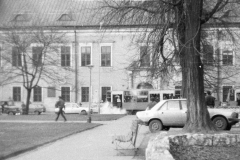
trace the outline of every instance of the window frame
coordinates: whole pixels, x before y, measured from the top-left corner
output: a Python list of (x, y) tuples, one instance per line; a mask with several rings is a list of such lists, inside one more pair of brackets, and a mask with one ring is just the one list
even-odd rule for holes
[[(12, 89), (12, 93), (13, 101), (16, 102), (21, 102), (22, 100), (22, 87), (20, 86), (13, 86)], [(20, 90), (20, 94), (19, 92), (20, 96), (19, 94), (20, 98), (19, 100), (15, 100), (14, 97), (15, 97), (14, 94), (15, 96), (14, 92), (14, 88), (19, 88)]]
[[(40, 60), (37, 65), (36, 64), (36, 63), (34, 59), (34, 55), (33, 48), (36, 47), (36, 48), (39, 47), (43, 48), (44, 51), (44, 46), (40, 44), (33, 44), (31, 45), (32, 59), (32, 64), (34, 67), (39, 66), (41, 66), (43, 63), (44, 53), (42, 54), (41, 61)], [(40, 62), (42, 63), (39, 64), (39, 62)]]
[(40, 87), (41, 88), (41, 92), (39, 93), (41, 93), (40, 97), (41, 95), (41, 100), (39, 101), (40, 100), (35, 100), (35, 87), (33, 89), (33, 102), (42, 102), (43, 100), (43, 87), (39, 86), (35, 86), (37, 87)]
[[(65, 102), (72, 102), (71, 101), (71, 87), (69, 86), (61, 86), (61, 98), (62, 96)], [(66, 101), (65, 96), (63, 93), (63, 88), (69, 88), (69, 101), (68, 100), (68, 98)]]
[(139, 52), (138, 50), (139, 54), (139, 63), (140, 61), (139, 67), (141, 67), (146, 68), (151, 67), (152, 63), (151, 61), (152, 59), (152, 51), (148, 52), (150, 53), (146, 52), (148, 53), (144, 56), (148, 56), (148, 60), (149, 58), (148, 62), (149, 60), (148, 65), (143, 65), (141, 55), (142, 51), (141, 53), (141, 48), (143, 47), (147, 47), (147, 52), (149, 48), (152, 48), (152, 44), (148, 45), (144, 44), (140, 44), (139, 47)]
[[(215, 59), (215, 53), (214, 46), (210, 44), (204, 44), (206, 45), (202, 45), (201, 49), (202, 48), (201, 52), (202, 54), (202, 61), (205, 65), (212, 66), (214, 65)], [(211, 46), (211, 55), (208, 55), (206, 54), (210, 53), (209, 49)]]
[[(18, 48), (19, 47), (13, 46), (12, 49), (12, 66), (15, 67), (19, 67), (23, 66), (22, 59), (22, 54), (18, 52)], [(16, 48), (17, 52), (14, 52), (14, 48), (15, 50)]]
[[(72, 67), (73, 66), (72, 61), (72, 49), (71, 45), (61, 45), (60, 48), (60, 66), (62, 67)], [(69, 59), (70, 57), (69, 62), (70, 63), (69, 66), (67, 65), (63, 66), (62, 63), (62, 54), (63, 56), (62, 51), (62, 47), (69, 47), (70, 48), (69, 55)], [(64, 62), (66, 63), (66, 59)], [(63, 54), (66, 55), (68, 54)]]
[[(181, 110), (180, 101), (178, 100), (174, 100), (172, 101), (166, 101), (168, 102), (167, 106), (168, 104), (167, 109), (168, 111), (179, 111)], [(177, 108), (171, 107), (175, 105), (170, 104), (173, 103), (174, 103), (178, 104), (178, 108), (178, 110), (177, 109)], [(169, 108), (169, 106), (170, 106), (170, 107)]]
[[(222, 65), (225, 66), (233, 66), (234, 64), (234, 50), (230, 48), (226, 48), (222, 49)], [(229, 59), (231, 58), (227, 58), (227, 63), (224, 63), (224, 56), (231, 56), (232, 58), (231, 59), (231, 63), (229, 63)], [(229, 51), (227, 53), (227, 55), (223, 53), (225, 53), (225, 51)], [(230, 51), (232, 53), (233, 54), (229, 55)]]
[[(82, 86), (81, 89), (81, 102), (90, 102), (90, 87), (86, 86)], [(83, 97), (83, 92), (83, 88), (88, 88), (88, 94), (84, 94), (84, 95), (88, 96), (87, 97), (86, 101)]]
[[(226, 101), (228, 95), (228, 91), (226, 95), (225, 93), (224, 90), (224, 86), (225, 87), (229, 89), (231, 88), (233, 91), (233, 96), (230, 95), (230, 97), (229, 101), (234, 101), (235, 100), (235, 96), (234, 85), (223, 85), (222, 88), (222, 102), (226, 102)], [(226, 100), (225, 98), (226, 96)]]
[[(111, 92), (112, 90), (112, 86), (105, 86), (101, 86), (101, 100), (99, 100), (105, 102), (105, 101), (103, 98), (103, 88), (105, 87), (105, 88), (109, 87)], [(109, 102), (113, 101), (112, 100), (112, 97), (110, 95), (110, 101)], [(106, 96), (105, 100), (107, 98), (107, 91), (105, 95)]]
[[(113, 52), (112, 54), (113, 50), (113, 44), (111, 43), (101, 43), (100, 46), (100, 61), (99, 59), (100, 63), (99, 61), (100, 67), (112, 67), (112, 66)], [(110, 47), (110, 65), (108, 66), (103, 66), (102, 63), (102, 55), (103, 55), (102, 51), (102, 47)]]
[[(93, 53), (93, 48), (92, 43), (80, 43), (79, 46), (79, 53), (80, 57), (79, 55), (80, 62), (79, 60), (80, 63), (79, 63), (81, 67), (87, 67), (88, 65), (92, 65), (92, 53), (93, 55), (92, 51)], [(83, 66), (82, 59), (82, 47), (90, 47), (90, 51), (91, 49), (90, 54), (90, 64), (84, 65)]]

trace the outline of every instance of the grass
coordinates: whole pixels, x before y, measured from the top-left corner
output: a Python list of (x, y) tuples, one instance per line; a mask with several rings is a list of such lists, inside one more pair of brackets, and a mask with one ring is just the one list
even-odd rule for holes
[[(33, 120), (34, 121), (54, 121), (56, 117), (56, 115), (54, 114), (42, 114), (40, 115), (15, 115), (17, 116), (11, 115), (0, 115), (0, 120), (4, 120), (19, 121), (25, 121), (25, 120), (29, 121)], [(118, 119), (126, 115), (122, 114), (91, 114), (91, 117), (92, 121), (109, 121)], [(70, 114), (65, 114), (65, 118), (66, 117), (68, 121), (86, 121), (88, 117), (88, 115)], [(60, 116), (58, 120), (60, 121), (64, 120), (63, 119), (60, 114)]]
[[(44, 115), (28, 115), (12, 116), (8, 116), (0, 115), (0, 120), (16, 121), (30, 121), (31, 123), (24, 122), (20, 123), (5, 122), (3, 121), (0, 124), (0, 160), (5, 159), (25, 152), (34, 149), (38, 147), (55, 141), (63, 138), (83, 131), (88, 130), (101, 125), (93, 122), (91, 123), (87, 123), (83, 122), (79, 123), (71, 123), (71, 121), (86, 121), (87, 117), (86, 115), (66, 115), (68, 122), (66, 123), (55, 123), (54, 120), (57, 115), (51, 114), (46, 114)], [(92, 115), (92, 121), (106, 121), (115, 120), (124, 116), (125, 115)], [(33, 123), (36, 121), (53, 121), (53, 123)], [(59, 121), (64, 120), (60, 116)]]

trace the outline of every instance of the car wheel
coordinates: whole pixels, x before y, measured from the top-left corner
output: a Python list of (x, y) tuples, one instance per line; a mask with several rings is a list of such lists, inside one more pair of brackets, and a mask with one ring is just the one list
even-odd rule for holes
[(161, 131), (163, 128), (162, 122), (159, 120), (152, 120), (149, 124), (149, 128), (152, 133), (155, 133)]
[(228, 125), (226, 119), (222, 117), (215, 117), (213, 120), (213, 122), (215, 126), (218, 130), (226, 130)]
[(84, 109), (83, 111), (82, 109), (81, 114), (86, 115), (87, 113)]

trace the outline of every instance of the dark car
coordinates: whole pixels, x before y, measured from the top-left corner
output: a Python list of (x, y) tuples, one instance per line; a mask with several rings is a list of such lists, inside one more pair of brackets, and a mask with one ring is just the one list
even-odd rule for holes
[(0, 101), (0, 102), (2, 113), (5, 113), (11, 115), (17, 115), (21, 114), (21, 108), (16, 106), (15, 105), (13, 101)]
[[(46, 112), (46, 110), (45, 106), (44, 106), (41, 104), (30, 104), (29, 107), (28, 114), (35, 114), (39, 115), (44, 112)], [(21, 106), (23, 107), (22, 108), (23, 114), (26, 114), (26, 107)]]

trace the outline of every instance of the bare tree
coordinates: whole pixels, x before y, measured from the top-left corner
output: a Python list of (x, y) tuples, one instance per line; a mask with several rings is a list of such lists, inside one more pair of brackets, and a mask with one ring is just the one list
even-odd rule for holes
[(65, 63), (70, 63), (70, 58), (63, 62), (61, 62), (61, 54), (60, 49), (66, 42), (66, 38), (64, 33), (60, 33), (55, 30), (49, 29), (45, 29), (41, 27), (31, 26), (33, 27), (8, 27), (8, 30), (4, 31), (3, 35), (1, 39), (4, 45), (2, 52), (3, 67), (1, 69), (1, 85), (5, 85), (15, 83), (22, 84), (27, 91), (26, 106), (26, 114), (28, 114), (29, 106), (32, 91), (36, 86), (37, 88), (40, 81), (44, 81), (48, 84), (58, 84), (62, 82), (66, 82), (70, 78), (69, 74), (74, 70)]
[[(152, 65), (150, 66), (151, 74), (154, 76), (165, 76), (172, 73), (172, 71), (177, 71), (178, 63), (181, 67), (182, 81), (182, 96), (187, 99), (187, 105), (188, 109), (187, 116), (187, 122), (184, 128), (184, 130), (191, 132), (215, 131), (215, 128), (210, 119), (208, 111), (205, 105), (204, 88), (204, 73), (216, 71), (205, 64), (203, 60), (203, 54), (201, 51), (201, 40), (204, 30), (221, 26), (228, 34), (232, 34), (229, 24), (229, 16), (230, 8), (234, 6), (236, 9), (240, 2), (229, 0), (199, 0), (195, 1), (189, 0), (145, 0), (141, 1), (127, 0), (106, 0), (101, 5), (98, 15), (102, 14), (102, 28), (111, 26), (115, 29), (118, 27), (130, 27), (134, 33), (134, 31), (142, 34), (133, 38), (140, 42), (144, 42), (147, 44), (153, 43), (154, 47), (152, 58)], [(170, 52), (163, 52), (166, 45), (174, 47)], [(136, 62), (131, 65), (136, 66)]]

